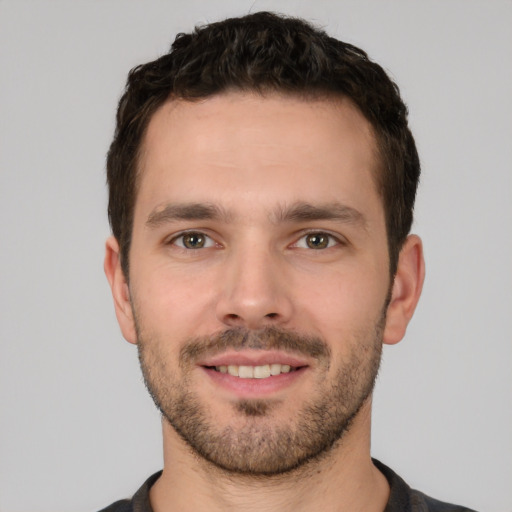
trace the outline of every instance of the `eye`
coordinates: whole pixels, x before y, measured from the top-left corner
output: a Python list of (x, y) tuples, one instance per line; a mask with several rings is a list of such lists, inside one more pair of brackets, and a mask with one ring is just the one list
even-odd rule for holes
[(325, 249), (338, 245), (340, 242), (334, 236), (324, 232), (312, 232), (305, 235), (298, 240), (294, 245), (296, 247), (301, 248), (318, 250)]
[(172, 239), (171, 242), (172, 244), (184, 249), (190, 249), (192, 250), (212, 247), (216, 244), (213, 239), (201, 232), (186, 232)]

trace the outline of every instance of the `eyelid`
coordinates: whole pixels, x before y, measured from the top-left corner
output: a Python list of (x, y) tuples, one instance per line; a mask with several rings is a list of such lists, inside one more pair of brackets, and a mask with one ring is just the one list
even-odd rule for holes
[[(169, 237), (165, 238), (165, 245), (171, 245), (185, 251), (193, 251), (202, 249), (209, 248), (219, 245), (212, 236), (208, 235), (204, 230), (198, 229), (187, 229), (174, 234)], [(177, 244), (176, 241), (189, 234), (197, 234), (203, 236), (206, 240), (205, 246), (199, 248), (193, 249)]]
[[(215, 240), (215, 238), (207, 233), (205, 229), (187, 229), (168, 236), (164, 240), (164, 245), (172, 245), (177, 248), (186, 251), (193, 251), (217, 246), (221, 246), (221, 244)], [(325, 248), (323, 250), (338, 246), (343, 246), (348, 244), (344, 237), (337, 233), (335, 234), (327, 230), (321, 229), (309, 229), (300, 231), (300, 236), (296, 237), (295, 240), (290, 247), (295, 248), (302, 248), (312, 250), (310, 247), (299, 247), (299, 243), (308, 236), (313, 235), (322, 235), (327, 236), (330, 240), (329, 245)], [(197, 234), (203, 236), (206, 240), (206, 245), (202, 247), (195, 249), (188, 248), (183, 245), (178, 244), (175, 242), (188, 234)], [(331, 243), (333, 241), (336, 243)]]
[(299, 247), (299, 242), (309, 235), (324, 235), (335, 241), (335, 244), (329, 244), (326, 248), (322, 249), (315, 249), (320, 251), (332, 248), (332, 247), (341, 246), (347, 245), (347, 241), (339, 234), (335, 234), (327, 230), (317, 229), (309, 229), (301, 232), (301, 236), (297, 238), (295, 242), (290, 246), (293, 247), (302, 248), (312, 250), (316, 250), (306, 246), (304, 247)]

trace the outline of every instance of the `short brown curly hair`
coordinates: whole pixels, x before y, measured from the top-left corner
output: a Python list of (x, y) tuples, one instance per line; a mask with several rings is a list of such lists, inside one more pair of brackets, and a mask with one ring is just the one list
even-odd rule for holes
[(304, 20), (265, 12), (259, 12), (242, 17), (233, 18), (199, 27), (189, 34), (178, 34), (169, 52), (156, 60), (130, 70), (124, 94), (119, 101), (115, 134), (107, 156), (107, 180), (109, 189), (108, 215), (113, 233), (119, 243), (122, 268), (127, 278), (134, 208), (137, 193), (138, 157), (145, 132), (152, 115), (170, 97), (194, 101), (227, 91), (256, 91), (262, 93), (274, 91), (308, 97), (325, 95), (349, 98), (360, 110), (373, 127), (380, 156), (381, 164), (376, 180), (384, 205), (390, 261), (390, 272), (394, 276), (400, 250), (411, 228), (415, 198), (420, 172), (420, 164), (414, 140), (407, 123), (407, 110), (396, 85), (379, 65), (371, 61), (363, 50), (327, 35)]

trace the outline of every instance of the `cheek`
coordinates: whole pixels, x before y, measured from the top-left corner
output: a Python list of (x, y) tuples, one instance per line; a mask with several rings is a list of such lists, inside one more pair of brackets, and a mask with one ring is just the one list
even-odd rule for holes
[(191, 272), (175, 272), (168, 268), (154, 266), (149, 272), (138, 272), (136, 282), (132, 283), (140, 323), (146, 328), (154, 332), (172, 332), (173, 337), (179, 340), (188, 337), (212, 333), (208, 328), (209, 320), (208, 313), (211, 309), (214, 287), (209, 276), (205, 273)]
[(373, 333), (376, 323), (380, 320), (385, 302), (388, 288), (387, 278), (383, 280), (382, 273), (374, 272), (357, 272), (353, 269), (349, 271), (333, 273), (320, 280), (317, 275), (315, 280), (310, 282), (303, 281), (299, 310), (299, 318), (303, 318), (305, 322), (314, 325), (326, 340), (334, 342), (348, 340), (361, 337), (362, 333)]

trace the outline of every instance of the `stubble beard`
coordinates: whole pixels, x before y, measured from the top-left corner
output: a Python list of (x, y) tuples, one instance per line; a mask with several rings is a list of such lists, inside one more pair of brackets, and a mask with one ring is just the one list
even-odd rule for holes
[[(385, 323), (385, 309), (377, 323), (365, 333), (359, 333), (351, 343), (352, 351), (343, 361), (333, 361), (328, 345), (322, 340), (274, 328), (252, 331), (241, 329), (230, 329), (218, 336), (190, 340), (184, 344), (179, 357), (179, 375), (170, 369), (163, 354), (159, 350), (161, 343), (146, 334), (137, 321), (139, 358), (146, 387), (164, 418), (195, 454), (225, 472), (256, 476), (280, 475), (305, 466), (310, 462), (322, 459), (339, 442), (350, 428), (353, 421), (372, 393), (380, 365), (382, 346), (382, 334)], [(220, 351), (228, 347), (237, 350), (244, 348), (292, 350), (315, 357), (326, 371), (333, 364), (339, 365), (336, 374), (329, 384), (319, 385), (311, 399), (305, 401), (295, 417), (285, 422), (279, 420), (279, 403), (266, 399), (238, 400), (232, 404), (237, 422), (220, 428), (214, 421), (207, 405), (190, 384), (190, 373), (198, 356), (214, 349)]]

